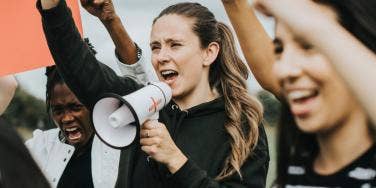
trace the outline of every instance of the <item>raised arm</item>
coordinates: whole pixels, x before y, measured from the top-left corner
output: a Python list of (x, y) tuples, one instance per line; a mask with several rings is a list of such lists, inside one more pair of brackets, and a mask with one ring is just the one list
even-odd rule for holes
[(271, 13), (279, 20), (287, 24), (295, 34), (303, 38), (322, 52), (330, 61), (335, 69), (348, 85), (367, 112), (375, 125), (376, 123), (376, 102), (375, 98), (376, 94), (376, 55), (339, 24), (337, 20), (328, 18), (319, 10), (318, 5), (309, 0), (260, 0), (259, 3)]
[(122, 95), (132, 92), (141, 87), (133, 79), (118, 77), (114, 71), (105, 65), (99, 62), (91, 52), (88, 47), (82, 39), (74, 23), (71, 13), (66, 4), (65, 0), (39, 0), (37, 6), (42, 16), (43, 27), (50, 51), (58, 68), (59, 72), (65, 81), (78, 98), (83, 103), (91, 110), (99, 97), (108, 92), (115, 93)]
[(230, 20), (234, 28), (244, 55), (249, 66), (252, 72), (257, 80), (263, 88), (277, 95), (279, 94), (279, 87), (277, 81), (275, 77), (272, 73), (272, 68), (274, 61), (274, 47), (271, 38), (268, 36), (263, 27), (257, 18), (254, 11), (250, 5), (249, 5), (247, 0), (222, 0), (223, 5)]
[(0, 115), (4, 112), (12, 99), (18, 84), (14, 77), (15, 76), (2, 76), (4, 77), (0, 77)]
[(119, 17), (116, 13), (115, 9), (113, 5), (112, 0), (80, 0), (83, 7), (91, 14), (97, 17), (103, 24), (106, 28), (110, 35), (115, 45), (117, 55), (121, 62), (125, 64), (133, 64), (138, 61), (137, 50), (135, 43), (132, 40), (125, 29)]
[(131, 76), (133, 78), (143, 84), (145, 84), (152, 80), (156, 80), (158, 78), (153, 75), (153, 70), (150, 69), (142, 53), (142, 51), (130, 37), (127, 32), (119, 17), (116, 13), (112, 0), (96, 0), (90, 3), (89, 4), (89, 0), (81, 0), (82, 6), (91, 14), (99, 19), (105, 27), (110, 35), (114, 43), (116, 48), (115, 50), (118, 61), (117, 62), (120, 70), (123, 75)]

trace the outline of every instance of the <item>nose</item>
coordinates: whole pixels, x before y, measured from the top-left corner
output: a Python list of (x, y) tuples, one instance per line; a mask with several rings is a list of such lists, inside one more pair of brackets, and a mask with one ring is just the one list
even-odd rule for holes
[(171, 60), (170, 51), (166, 48), (162, 47), (156, 55), (156, 59), (158, 63), (159, 64), (163, 64), (167, 63)]
[(303, 70), (301, 64), (305, 62), (302, 61), (304, 61), (303, 54), (300, 53), (299, 50), (293, 48), (287, 49), (289, 48), (285, 48), (279, 59), (276, 62), (273, 68), (273, 71), (280, 83), (284, 83), (286, 82), (290, 83), (293, 82), (303, 74)]
[(73, 122), (75, 118), (74, 117), (72, 113), (68, 111), (65, 111), (62, 117), (61, 122), (64, 124), (68, 124)]

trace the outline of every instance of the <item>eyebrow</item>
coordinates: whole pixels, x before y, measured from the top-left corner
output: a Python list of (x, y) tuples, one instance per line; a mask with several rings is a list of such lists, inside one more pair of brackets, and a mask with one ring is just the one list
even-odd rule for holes
[(293, 39), (295, 42), (300, 43), (309, 43), (303, 38), (298, 36), (294, 36)]
[(157, 45), (161, 43), (157, 41), (154, 41), (149, 44), (150, 46), (155, 45)]
[[(183, 42), (183, 40), (179, 39), (175, 39), (170, 38), (163, 40), (167, 43), (178, 42)], [(158, 41), (153, 41), (148, 45), (152, 46), (153, 45), (157, 45), (161, 43)]]
[(62, 109), (63, 107), (63, 105), (58, 105), (60, 104), (56, 105), (51, 105), (51, 109), (53, 110), (54, 109)]
[(59, 104), (51, 104), (51, 107), (56, 107), (54, 108), (61, 107), (70, 106), (75, 105), (79, 105), (84, 106), (82, 103), (78, 102), (71, 102), (69, 103), (65, 104), (67, 105)]

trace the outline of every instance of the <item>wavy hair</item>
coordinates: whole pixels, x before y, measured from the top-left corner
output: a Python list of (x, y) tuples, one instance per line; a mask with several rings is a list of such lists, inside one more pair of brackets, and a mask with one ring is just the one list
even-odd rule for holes
[(165, 15), (172, 14), (180, 15), (185, 17), (194, 19), (194, 23), (192, 28), (193, 32), (197, 35), (200, 41), (201, 48), (205, 50), (211, 42), (218, 42), (220, 49), (218, 56), (215, 61), (210, 67), (209, 72), (209, 82), (211, 89), (215, 88), (224, 97), (225, 103), (225, 110), (228, 120), (225, 124), (226, 129), (231, 138), (230, 142), (231, 146), (231, 153), (227, 158), (225, 162), (224, 167), (215, 179), (221, 180), (237, 172), (242, 178), (240, 168), (252, 152), (258, 141), (259, 131), (258, 127), (262, 119), (262, 105), (255, 98), (250, 96), (247, 89), (246, 80), (248, 76), (248, 70), (246, 66), (239, 57), (236, 49), (233, 35), (230, 29), (224, 24), (216, 20), (214, 14), (205, 7), (197, 3), (179, 3), (168, 7), (161, 12), (154, 20), (153, 24), (161, 17)]

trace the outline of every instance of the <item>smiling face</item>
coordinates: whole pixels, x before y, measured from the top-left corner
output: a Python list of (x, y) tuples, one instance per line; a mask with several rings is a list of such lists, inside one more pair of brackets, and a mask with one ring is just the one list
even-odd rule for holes
[(53, 120), (55, 121), (63, 133), (68, 143), (76, 147), (81, 148), (87, 144), (90, 139), (93, 135), (94, 131), (91, 125), (90, 117), (90, 113), (87, 108), (83, 105), (71, 91), (66, 84), (56, 84), (53, 89), (50, 102)]
[[(334, 129), (338, 125), (343, 124), (356, 111), (360, 111), (360, 107), (344, 83), (332, 68), (327, 58), (321, 54), (310, 45), (303, 40), (293, 35), (285, 25), (278, 23), (276, 31), (275, 50), (277, 57), (277, 61), (274, 67), (274, 72), (277, 76), (284, 96), (288, 103), (295, 120), (299, 128), (303, 131), (313, 133), (323, 132)], [(335, 12), (326, 6), (322, 6), (323, 11), (329, 16), (335, 16)]]
[(205, 60), (207, 58), (205, 49), (202, 49), (198, 36), (193, 32), (192, 28), (194, 23), (194, 19), (189, 18), (175, 14), (167, 14), (157, 19), (152, 28), (151, 35), (151, 41), (150, 45), (152, 52), (152, 63), (160, 80), (168, 84), (172, 89), (174, 99), (182, 98), (192, 94), (205, 87), (209, 87), (208, 81), (209, 67), (211, 62)]

